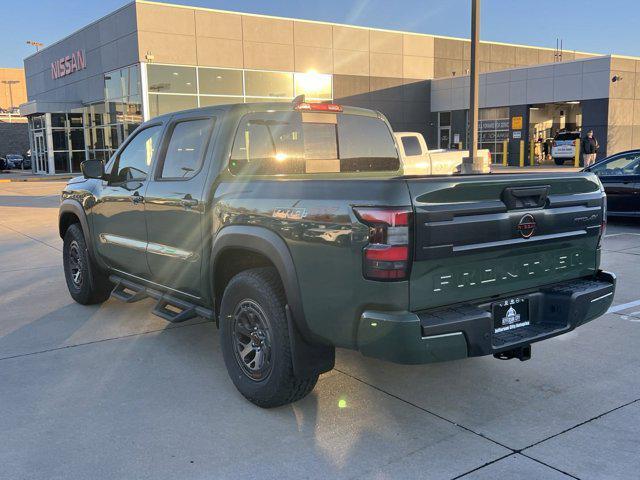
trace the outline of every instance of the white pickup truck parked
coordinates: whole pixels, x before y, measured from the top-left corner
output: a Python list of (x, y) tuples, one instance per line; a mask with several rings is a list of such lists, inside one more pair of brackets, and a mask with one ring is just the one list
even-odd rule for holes
[[(413, 132), (395, 132), (394, 135), (403, 165), (405, 175), (449, 175), (460, 171), (463, 158), (468, 157), (469, 153), (468, 150), (448, 150), (442, 149), (430, 151), (421, 133)], [(478, 154), (483, 160), (483, 172), (487, 174), (490, 170), (491, 160), (490, 150), (478, 150)]]

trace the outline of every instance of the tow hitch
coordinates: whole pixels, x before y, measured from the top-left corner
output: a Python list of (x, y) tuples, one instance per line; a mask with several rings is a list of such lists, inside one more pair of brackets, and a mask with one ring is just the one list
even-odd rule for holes
[(494, 354), (494, 357), (501, 360), (507, 360), (516, 358), (521, 361), (525, 361), (531, 359), (531, 345), (527, 345), (509, 350), (504, 351)]

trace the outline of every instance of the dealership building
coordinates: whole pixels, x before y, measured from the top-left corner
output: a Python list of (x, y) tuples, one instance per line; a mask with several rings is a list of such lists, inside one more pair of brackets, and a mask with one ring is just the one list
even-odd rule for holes
[[(33, 166), (36, 173), (75, 173), (86, 158), (106, 159), (141, 122), (160, 114), (201, 106), (243, 102), (290, 101), (300, 93), (314, 101), (328, 101), (376, 109), (385, 114), (396, 131), (417, 131), (423, 133), (430, 147), (466, 146), (468, 138), (468, 80), (470, 48), (469, 40), (421, 34), (164, 4), (139, 0), (121, 8), (24, 59), (28, 100), (19, 109), (28, 117)], [(559, 130), (593, 127), (601, 144), (601, 155), (640, 145), (640, 61), (629, 57), (607, 56), (482, 41), (480, 48), (480, 127), (480, 146), (501, 154), (506, 139), (510, 150), (517, 151), (517, 142), (542, 135), (551, 136)]]

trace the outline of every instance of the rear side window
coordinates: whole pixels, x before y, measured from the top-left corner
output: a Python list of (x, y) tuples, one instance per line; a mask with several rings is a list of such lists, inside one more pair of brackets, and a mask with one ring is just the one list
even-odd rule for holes
[(200, 169), (203, 159), (204, 154), (212, 128), (213, 119), (198, 119), (184, 121), (177, 123), (173, 129), (166, 151), (159, 178), (168, 179), (187, 179), (193, 177)]
[(234, 140), (229, 169), (234, 175), (266, 175), (398, 171), (399, 161), (391, 133), (385, 122), (377, 118), (346, 114), (303, 112), (266, 112), (245, 115), (241, 121)]
[(420, 144), (418, 138), (410, 136), (401, 137), (401, 139), (406, 156), (417, 156), (422, 154)]
[(570, 140), (574, 140), (580, 138), (580, 134), (578, 133), (560, 133), (556, 135), (555, 140), (559, 141)]

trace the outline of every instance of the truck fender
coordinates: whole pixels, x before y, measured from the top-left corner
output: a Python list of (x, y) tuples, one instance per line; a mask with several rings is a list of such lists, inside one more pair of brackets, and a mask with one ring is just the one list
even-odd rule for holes
[(89, 254), (92, 261), (96, 261), (95, 248), (93, 241), (92, 235), (91, 235), (85, 210), (78, 201), (70, 199), (63, 199), (59, 208), (59, 217), (58, 224), (60, 237), (64, 239), (64, 235), (62, 227), (63, 226), (62, 219), (65, 214), (72, 214), (79, 219), (80, 226), (81, 226)]
[(295, 266), (290, 252), (284, 240), (274, 232), (264, 227), (240, 225), (231, 225), (220, 230), (213, 241), (211, 258), (214, 266), (217, 260), (224, 250), (232, 248), (240, 248), (256, 252), (270, 260), (277, 270), (282, 281), (287, 301), (286, 309), (289, 328), (294, 371), (297, 376), (304, 377), (313, 372), (321, 373), (332, 369), (335, 361), (335, 347), (327, 346), (315, 341), (306, 321), (302, 304), (302, 299)]

